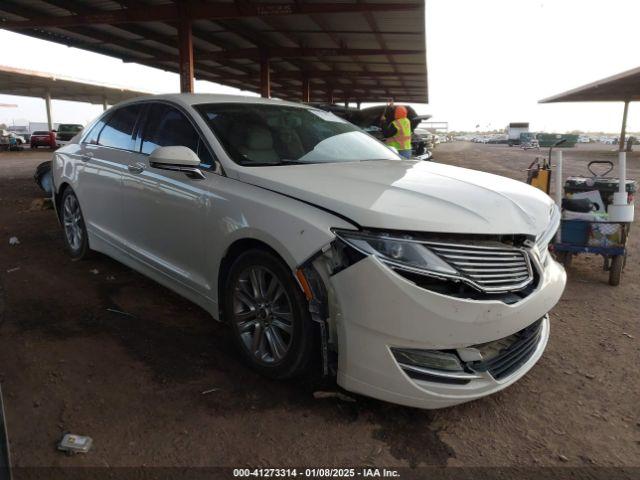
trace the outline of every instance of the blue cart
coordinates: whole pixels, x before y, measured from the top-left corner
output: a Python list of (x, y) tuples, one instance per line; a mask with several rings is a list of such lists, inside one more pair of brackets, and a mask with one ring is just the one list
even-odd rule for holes
[(585, 253), (601, 255), (604, 259), (603, 270), (609, 272), (609, 284), (613, 286), (619, 285), (622, 272), (625, 266), (627, 253), (626, 244), (631, 223), (615, 222), (595, 222), (580, 220), (561, 220), (560, 241), (553, 244), (553, 249), (558, 260), (568, 268), (574, 255)]

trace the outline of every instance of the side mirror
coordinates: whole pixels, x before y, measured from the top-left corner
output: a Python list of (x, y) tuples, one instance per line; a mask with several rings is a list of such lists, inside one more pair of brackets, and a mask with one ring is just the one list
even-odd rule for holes
[(196, 179), (204, 179), (205, 175), (200, 169), (200, 159), (190, 148), (183, 146), (168, 146), (164, 147), (159, 147), (154, 150), (149, 157), (149, 163), (151, 167), (159, 169), (184, 172), (188, 177)]

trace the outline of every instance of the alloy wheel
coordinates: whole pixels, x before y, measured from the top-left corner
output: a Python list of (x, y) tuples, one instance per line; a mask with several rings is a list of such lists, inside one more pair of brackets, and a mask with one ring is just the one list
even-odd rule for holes
[(77, 251), (82, 247), (83, 235), (82, 218), (79, 203), (75, 195), (72, 194), (65, 197), (63, 207), (63, 221), (66, 238), (70, 247), (73, 251)]
[(266, 267), (254, 265), (244, 269), (238, 277), (233, 291), (234, 321), (244, 346), (255, 359), (264, 364), (269, 365), (278, 363), (285, 357), (291, 346), (293, 335), (293, 313), (292, 302), (284, 287), (276, 275)]

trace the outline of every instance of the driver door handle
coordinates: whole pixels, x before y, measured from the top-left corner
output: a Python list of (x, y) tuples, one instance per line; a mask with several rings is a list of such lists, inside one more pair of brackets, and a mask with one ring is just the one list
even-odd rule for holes
[(141, 163), (135, 163), (137, 164), (128, 165), (128, 171), (132, 173), (139, 174), (143, 172), (145, 168), (145, 166)]
[(79, 158), (84, 162), (87, 162), (94, 158), (92, 157), (94, 156), (92, 152), (88, 152), (84, 154)]

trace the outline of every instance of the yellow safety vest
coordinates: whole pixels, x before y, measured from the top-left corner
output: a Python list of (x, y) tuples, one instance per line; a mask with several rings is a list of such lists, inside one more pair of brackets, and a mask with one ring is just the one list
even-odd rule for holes
[(411, 150), (411, 124), (409, 118), (401, 118), (393, 121), (392, 123), (395, 127), (397, 131), (396, 135), (387, 139), (386, 141), (387, 145), (395, 148), (399, 151), (407, 150)]

